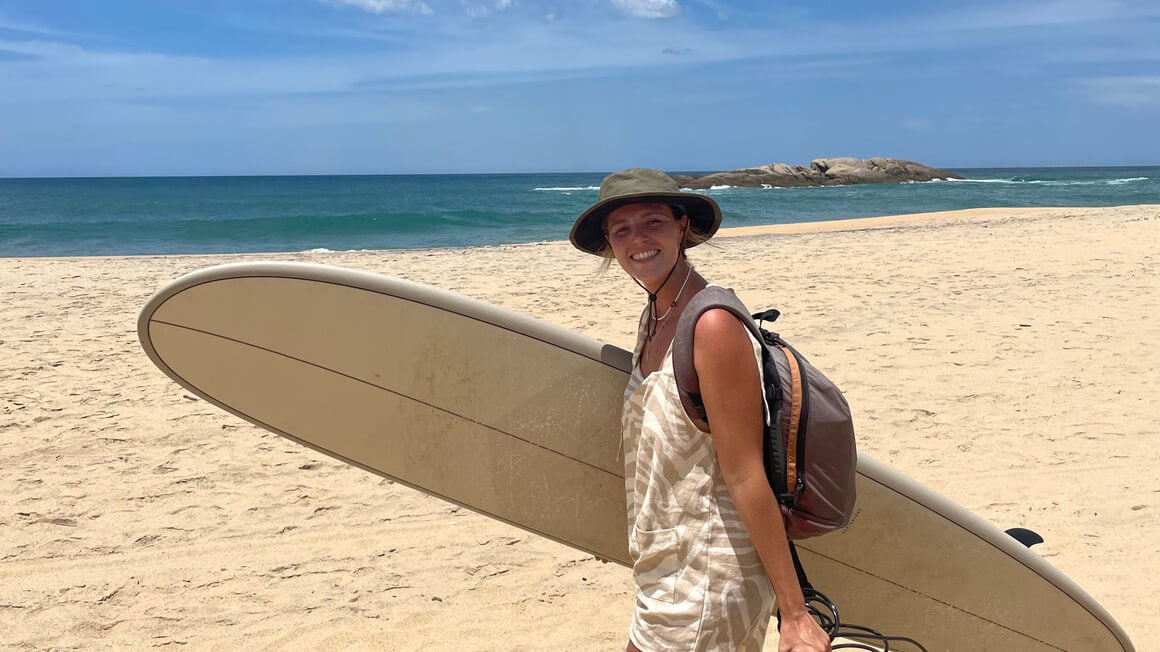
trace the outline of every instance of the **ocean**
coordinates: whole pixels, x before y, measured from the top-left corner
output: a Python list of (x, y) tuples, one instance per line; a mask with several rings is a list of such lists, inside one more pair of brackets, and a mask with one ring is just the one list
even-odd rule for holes
[[(542, 174), (0, 179), (0, 257), (30, 257), (372, 250), (458, 247), (565, 240), (575, 217), (597, 197), (600, 173)], [(769, 189), (723, 187), (705, 191), (721, 204), (725, 227), (809, 222), (980, 207), (1025, 206), (1104, 206), (1160, 203), (1160, 167), (1102, 167), (1098, 168), (1039, 168), (955, 169), (967, 180), (901, 184)]]

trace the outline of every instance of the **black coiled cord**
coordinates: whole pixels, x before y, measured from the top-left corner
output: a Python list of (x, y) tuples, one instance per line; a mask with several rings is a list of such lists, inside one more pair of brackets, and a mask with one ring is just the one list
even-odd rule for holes
[[(915, 640), (905, 636), (887, 636), (878, 631), (868, 627), (841, 622), (839, 611), (835, 604), (822, 593), (811, 587), (804, 587), (803, 592), (808, 613), (816, 620), (832, 642), (839, 638), (850, 640), (849, 642), (832, 645), (831, 650), (861, 650), (869, 652), (892, 652), (891, 643), (908, 644), (921, 652), (928, 652), (925, 647)], [(780, 630), (780, 612), (778, 618)]]

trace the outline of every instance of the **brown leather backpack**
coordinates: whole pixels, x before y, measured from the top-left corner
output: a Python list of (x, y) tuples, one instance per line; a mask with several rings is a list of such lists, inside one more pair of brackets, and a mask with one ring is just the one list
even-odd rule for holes
[(849, 406), (838, 388), (777, 334), (761, 328), (753, 320), (774, 321), (779, 314), (775, 309), (752, 316), (732, 291), (718, 286), (710, 286), (696, 293), (680, 317), (673, 343), (673, 363), (679, 393), (687, 414), (703, 432), (710, 431), (701, 397), (686, 388), (697, 385), (693, 357), (694, 328), (701, 315), (709, 309), (723, 309), (733, 313), (763, 345), (763, 375), (766, 409), (763, 460), (767, 477), (780, 505), (789, 539), (805, 539), (845, 527), (853, 514), (856, 498), (855, 482), (857, 457), (853, 424)]

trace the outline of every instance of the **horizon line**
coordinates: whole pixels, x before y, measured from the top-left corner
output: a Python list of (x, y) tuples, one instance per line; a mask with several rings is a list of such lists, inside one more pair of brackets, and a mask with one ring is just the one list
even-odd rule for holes
[[(452, 172), (448, 171), (405, 172), (313, 173), (251, 173), (217, 174), (87, 175), (12, 176), (0, 177), (0, 181), (23, 180), (64, 180), (143, 179), (245, 178), (314, 177), (390, 177), (413, 176), (495, 176), (608, 174), (616, 170), (585, 170), (557, 171), (545, 170), (539, 171)], [(1160, 163), (1146, 164), (1084, 165), (1010, 165), (988, 166), (946, 166), (938, 168), (949, 171), (1041, 169), (1123, 169), (1160, 167)], [(674, 169), (665, 171), (670, 174), (709, 174), (731, 170), (710, 170)]]

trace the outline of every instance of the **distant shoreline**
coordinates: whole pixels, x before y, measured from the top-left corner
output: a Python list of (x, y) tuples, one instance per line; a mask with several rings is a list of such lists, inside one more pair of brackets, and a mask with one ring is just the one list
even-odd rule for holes
[[(104, 174), (84, 175), (16, 176), (0, 177), (0, 181), (139, 179), (239, 179), (301, 177), (305, 178), (354, 177), (437, 177), (441, 176), (466, 177), (539, 175), (547, 176), (605, 175), (614, 170), (600, 171), (500, 171), (496, 172), (462, 171), (378, 172), (334, 173), (306, 172), (223, 174), (133, 174), (111, 175)], [(991, 166), (939, 166), (944, 170), (955, 172), (1044, 169), (1055, 170), (1098, 170), (1143, 169), (1160, 167), (1160, 162), (1152, 164), (1083, 165), (1013, 165)], [(675, 168), (667, 172), (675, 175), (702, 176), (721, 171), (714, 169), (681, 169)]]

